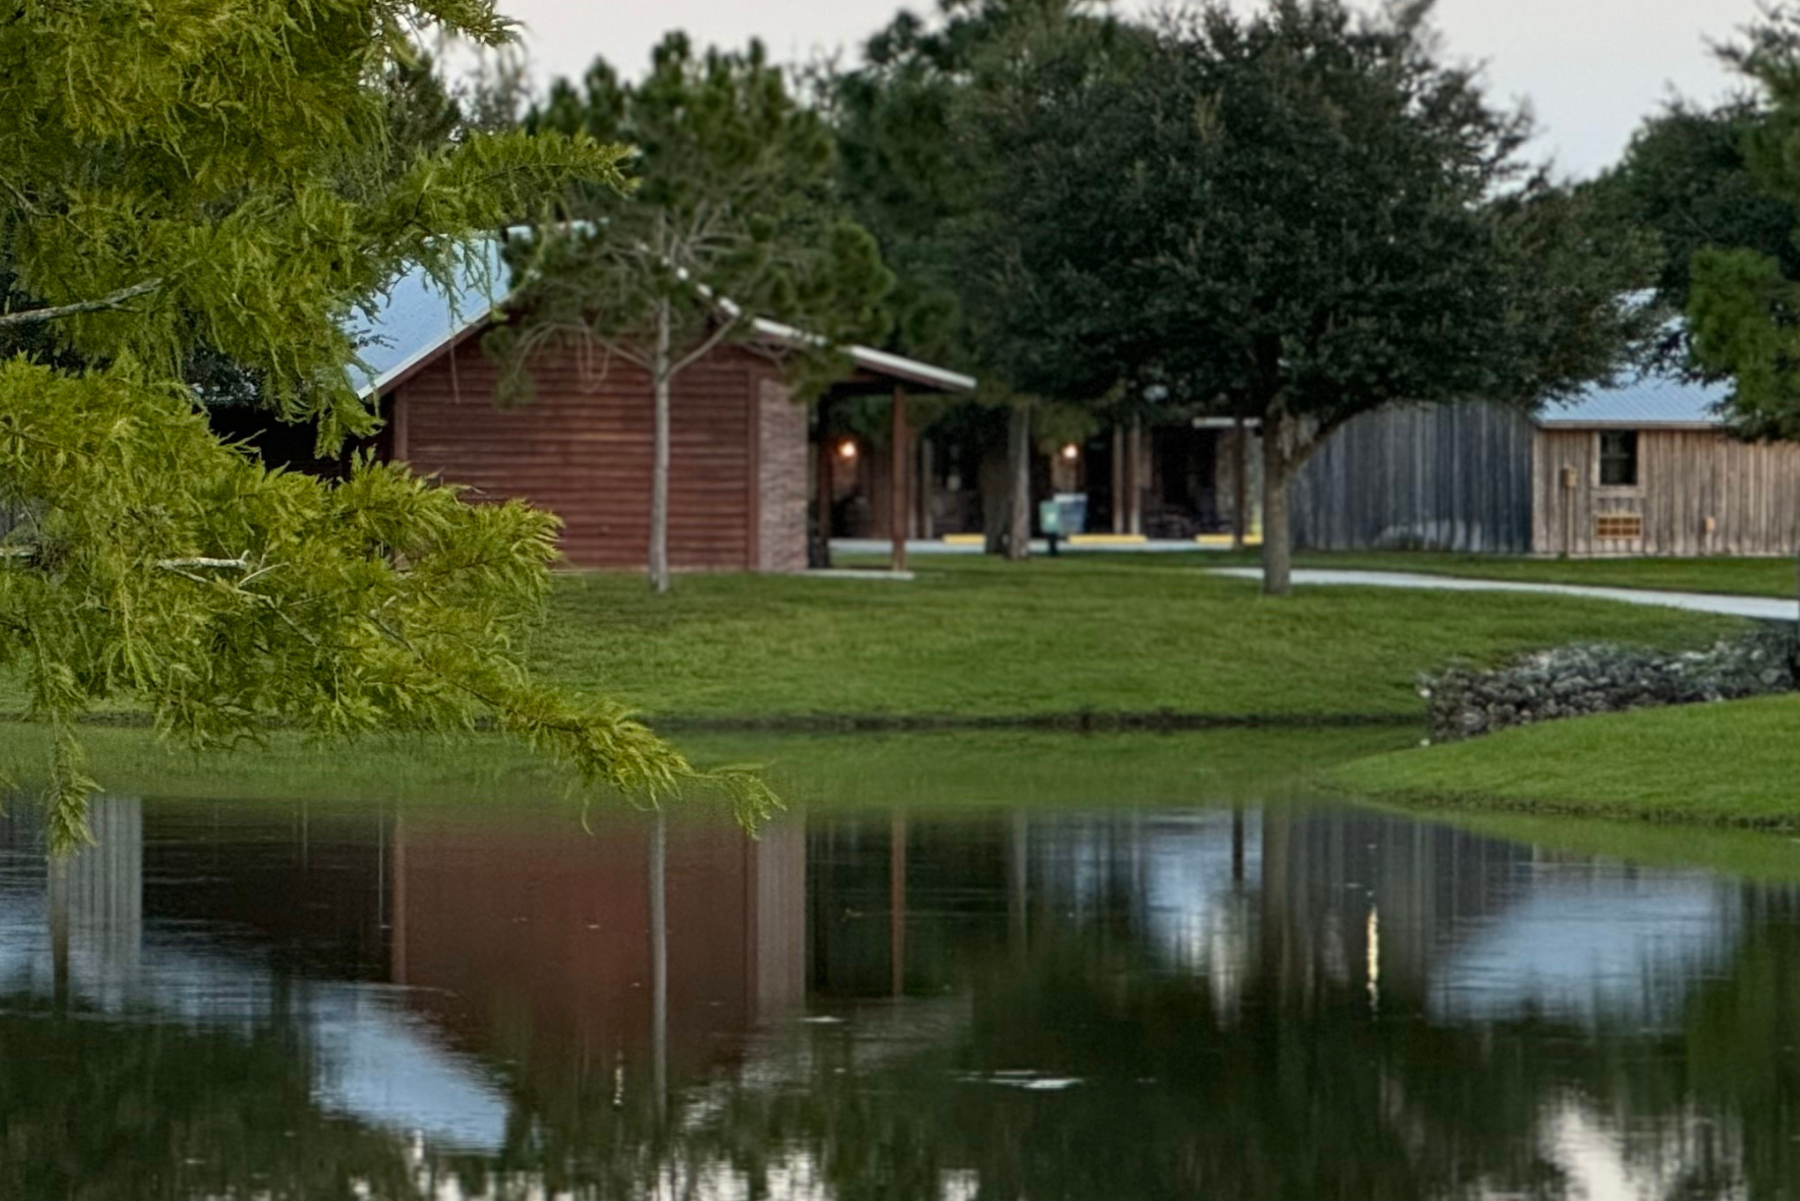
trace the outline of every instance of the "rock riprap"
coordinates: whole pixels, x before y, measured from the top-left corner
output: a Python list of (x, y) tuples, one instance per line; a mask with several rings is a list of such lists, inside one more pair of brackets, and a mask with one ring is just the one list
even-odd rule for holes
[(1420, 693), (1428, 701), (1428, 724), (1433, 741), (1465, 739), (1516, 726), (1557, 719), (1658, 706), (1707, 703), (1795, 691), (1800, 678), (1796, 668), (1796, 635), (1792, 628), (1772, 627), (1722, 642), (1705, 651), (1672, 653), (1619, 645), (1577, 645), (1525, 655), (1500, 668), (1488, 670), (1459, 666), (1421, 679)]

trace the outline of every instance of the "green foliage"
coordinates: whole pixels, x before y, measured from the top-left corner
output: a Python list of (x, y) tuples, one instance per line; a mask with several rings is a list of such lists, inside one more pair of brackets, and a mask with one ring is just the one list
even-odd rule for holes
[(1363, 20), (1338, 0), (1280, 0), (1253, 17), (1217, 3), (1151, 28), (1049, 27), (1008, 43), (985, 63), (968, 124), (982, 160), (1000, 165), (981, 217), (968, 228), (974, 328), (986, 361), (1003, 362), (1016, 386), (1055, 396), (1118, 397), (1118, 407), (1162, 413), (1199, 410), (1258, 419), (1265, 435), (1265, 526), (1271, 590), (1285, 589), (1285, 485), (1304, 459), (1345, 422), (1388, 403), (1479, 399), (1530, 404), (1567, 394), (1616, 367), (1649, 320), (1623, 298), (1647, 273), (1643, 248), (1601, 225), (1588, 206), (1531, 171), (1518, 155), (1529, 131), (1525, 117), (1490, 105), (1473, 70), (1438, 57), (1422, 2)]
[(1020, 383), (1018, 366), (983, 331), (984, 305), (992, 296), (983, 283), (992, 270), (1016, 257), (981, 220), (1006, 164), (992, 156), (979, 133), (980, 105), (1011, 84), (990, 66), (1013, 47), (1079, 41), (1099, 43), (1118, 29), (1110, 17), (1088, 0), (945, 0), (939, 22), (931, 25), (904, 11), (866, 44), (863, 65), (820, 80), (820, 92), (836, 133), (842, 182), (859, 220), (875, 234), (897, 281), (887, 301), (893, 320), (892, 344), (901, 352), (967, 369), (982, 381), (975, 399), (987, 412), (970, 412), (966, 406), (914, 415), (921, 429), (929, 424), (998, 453), (1007, 445), (1007, 409), (1029, 406), (1033, 433), (1041, 447), (1084, 438), (1095, 426), (1092, 410), (1110, 399)]
[(1688, 301), (1696, 360), (1703, 371), (1731, 377), (1734, 385), (1730, 414), (1740, 431), (1752, 437), (1800, 437), (1800, 370), (1800, 269), (1797, 265), (1796, 212), (1800, 203), (1800, 13), (1785, 5), (1768, 9), (1743, 42), (1723, 54), (1758, 90), (1754, 99), (1741, 105), (1735, 129), (1747, 179), (1719, 189), (1727, 198), (1747, 192), (1754, 202), (1740, 201), (1726, 236), (1710, 240), (1690, 255), (1691, 289)]
[[(989, 273), (994, 338), (1037, 388), (1094, 392), (1122, 380), (1136, 397), (1159, 386), (1192, 402), (1260, 418), (1281, 413), (1310, 422), (1313, 442), (1352, 416), (1391, 401), (1472, 397), (1531, 401), (1570, 390), (1614, 365), (1625, 320), (1618, 256), (1595, 253), (1580, 211), (1516, 157), (1529, 131), (1524, 118), (1488, 104), (1472, 70), (1435, 57), (1424, 4), (1405, 5), (1379, 20), (1361, 21), (1336, 0), (1284, 0), (1251, 19), (1216, 6), (1133, 37), (1021, 50), (1003, 66), (1021, 78), (1014, 101), (984, 109), (989, 159), (1008, 165), (986, 225), (1024, 257)], [(1583, 352), (1547, 341), (1574, 322), (1591, 344)]]
[(1077, 0), (994, 0), (966, 3), (944, 3), (941, 23), (930, 27), (910, 12), (903, 12), (866, 44), (863, 65), (822, 79), (820, 90), (837, 137), (841, 177), (858, 219), (875, 234), (898, 280), (888, 302), (895, 319), (894, 341), (904, 352), (973, 369), (990, 379), (994, 365), (981, 362), (968, 330), (965, 229), (979, 210), (998, 164), (982, 156), (964, 121), (978, 84), (977, 67), (1006, 42), (1045, 25), (1059, 29), (1092, 19), (1090, 5)]
[[(0, 254), (12, 285), (0, 335), (26, 331), (36, 343), (0, 367), (0, 509), (10, 514), (0, 567), (0, 663), (25, 676), (31, 713), (54, 726), (50, 830), (63, 848), (82, 839), (89, 779), (73, 724), (95, 706), (130, 702), (149, 708), (165, 736), (198, 749), (236, 745), (282, 723), (331, 739), (389, 730), (466, 730), (485, 720), (558, 757), (580, 780), (662, 797), (696, 773), (618, 706), (575, 701), (537, 684), (519, 664), (518, 643), (548, 588), (554, 520), (518, 505), (474, 507), (402, 470), (362, 461), (341, 485), (269, 470), (209, 432), (191, 367), (207, 355), (253, 377), (260, 399), (283, 416), (317, 419), (323, 448), (374, 428), (377, 415), (353, 388), (346, 318), (414, 261), (445, 274), (472, 232), (510, 221), (574, 177), (615, 188), (622, 151), (586, 137), (462, 136), (445, 143), (445, 106), (398, 99), (394, 79), (418, 64), (411, 31), (429, 23), (491, 43), (507, 28), (486, 0), (302, 0), (286, 5), (101, 1), (80, 6), (28, 2), (0, 27), (0, 94), (13, 118), (0, 126)], [(771, 802), (756, 780), (728, 781), (747, 811)], [(407, 134), (395, 106), (429, 118)]]
[[(1800, 252), (1791, 235), (1799, 218), (1791, 202), (1768, 193), (1752, 168), (1750, 143), (1767, 122), (1766, 106), (1757, 98), (1740, 97), (1710, 110), (1677, 100), (1641, 125), (1621, 163), (1596, 180), (1587, 192), (1611, 220), (1652, 230), (1660, 244), (1661, 269), (1655, 280), (1658, 308), (1668, 312), (1686, 312), (1693, 295), (1692, 261), (1697, 252), (1714, 248), (1748, 248), (1777, 261), (1784, 278), (1800, 278)], [(1690, 366), (1691, 339), (1684, 327), (1676, 325), (1656, 348), (1662, 361), (1678, 368)]]
[(290, 14), (251, 3), (143, 5), (111, 0), (96, 6), (32, 4), (0, 30), (0, 94), (16, 118), (0, 126), (0, 246), (23, 291), (49, 305), (93, 306), (56, 323), (57, 342), (92, 362), (132, 356), (156, 372), (173, 376), (194, 346), (203, 343), (266, 380), (266, 395), (289, 416), (318, 416), (326, 443), (373, 427), (344, 370), (353, 353), (338, 318), (383, 287), (408, 259), (444, 269), (457, 251), (453, 235), (500, 224), (572, 174), (613, 183), (620, 152), (588, 139), (472, 138), (396, 163), (390, 151), (389, 90), (378, 85), (387, 64), (413, 58), (407, 28), (431, 20), (486, 41), (502, 37), (504, 25), (484, 0), (415, 5), (384, 0), (318, 0)]
[(491, 334), (487, 345), (507, 369), (502, 388), (513, 401), (529, 398), (532, 355), (547, 345), (576, 343), (637, 364), (661, 378), (671, 378), (721, 343), (750, 341), (758, 316), (788, 323), (819, 339), (787, 349), (795, 378), (818, 385), (839, 365), (833, 347), (882, 332), (879, 301), (891, 282), (871, 237), (850, 219), (834, 193), (832, 138), (817, 114), (798, 104), (758, 43), (742, 54), (711, 50), (697, 56), (684, 35), (672, 34), (655, 52), (650, 73), (639, 83), (626, 83), (602, 60), (589, 69), (581, 88), (561, 79), (525, 122), (530, 131), (624, 143), (634, 147), (631, 189), (576, 187), (565, 199), (566, 222), (519, 247), (529, 288), (521, 293), (511, 321)]

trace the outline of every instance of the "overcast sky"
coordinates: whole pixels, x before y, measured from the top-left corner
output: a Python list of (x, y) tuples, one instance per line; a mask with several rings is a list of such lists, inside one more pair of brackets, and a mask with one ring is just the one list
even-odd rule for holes
[[(1490, 89), (1500, 98), (1529, 99), (1544, 130), (1539, 149), (1569, 174), (1588, 175), (1614, 161), (1639, 121), (1672, 94), (1712, 100), (1733, 85), (1708, 51), (1708, 40), (1728, 40), (1756, 13), (1756, 0), (1440, 0), (1437, 19), (1453, 56), (1485, 62)], [(501, 9), (525, 24), (527, 45), (538, 75), (579, 75), (596, 55), (603, 55), (630, 75), (641, 70), (654, 43), (669, 29), (684, 28), (697, 43), (737, 46), (759, 35), (777, 58), (792, 62), (841, 47), (852, 58), (863, 40), (902, 7), (891, 0), (568, 0), (501, 0)], [(915, 11), (933, 11), (937, 0), (928, 0)]]

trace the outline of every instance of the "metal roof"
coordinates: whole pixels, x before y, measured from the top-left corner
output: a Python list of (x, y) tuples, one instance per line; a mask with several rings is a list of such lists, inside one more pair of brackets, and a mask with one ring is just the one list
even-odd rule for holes
[[(510, 270), (502, 259), (500, 242), (492, 239), (470, 246), (448, 293), (417, 266), (402, 277), (365, 312), (358, 312), (345, 328), (360, 345), (361, 366), (351, 368), (360, 396), (380, 392), (473, 329), (486, 323), (495, 307), (510, 294)], [(978, 386), (975, 378), (916, 360), (862, 346), (848, 346), (846, 352), (859, 370), (944, 392), (971, 392)], [(796, 328), (757, 318), (752, 326), (755, 337), (763, 342), (792, 347), (821, 344), (821, 339)]]
[(345, 328), (359, 344), (360, 365), (352, 366), (352, 378), (362, 396), (377, 393), (471, 329), (486, 322), (492, 311), (510, 292), (510, 270), (503, 261), (499, 242), (488, 240), (468, 246), (451, 290), (447, 292), (417, 265), (396, 281), (366, 312), (356, 312)]
[(1537, 425), (1547, 428), (1639, 427), (1718, 428), (1725, 424), (1718, 410), (1731, 394), (1730, 385), (1694, 382), (1667, 373), (1643, 373), (1609, 385), (1593, 385), (1571, 401), (1546, 405), (1536, 416)]

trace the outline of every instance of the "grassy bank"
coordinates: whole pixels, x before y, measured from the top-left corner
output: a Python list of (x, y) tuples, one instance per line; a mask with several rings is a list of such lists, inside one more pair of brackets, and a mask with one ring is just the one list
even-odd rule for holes
[(1707, 706), (1654, 709), (1522, 728), (1468, 742), (1389, 753), (1330, 770), (1332, 783), (1358, 795), (1431, 808), (1589, 816), (1712, 825), (1800, 829), (1800, 737), (1800, 697), (1786, 696)]
[(572, 686), (620, 697), (653, 716), (780, 718), (824, 714), (988, 716), (1170, 711), (1231, 716), (1323, 717), (1369, 715), (1405, 718), (1420, 713), (1415, 676), (1457, 657), (1483, 662), (1575, 640), (1610, 640), (1671, 647), (1708, 642), (1736, 623), (1671, 611), (1535, 596), (1419, 593), (1343, 588), (1304, 591), (1286, 602), (1262, 599), (1254, 582), (1214, 578), (1198, 568), (1217, 559), (1161, 564), (1141, 558), (1089, 556), (1011, 565), (978, 558), (920, 559), (913, 583), (728, 576), (682, 578), (672, 597), (652, 598), (635, 576), (573, 576), (558, 585), (550, 622), (533, 651), (546, 675)]
[[(682, 739), (684, 749), (700, 765), (760, 764), (790, 807), (815, 810), (903, 809), (919, 813), (1025, 802), (1047, 808), (1271, 801), (1317, 790), (1319, 772), (1332, 764), (1394, 748), (1411, 740), (1405, 730), (1229, 731), (1169, 735), (1123, 734), (1082, 737), (1024, 731), (910, 734), (902, 736), (698, 736)], [(456, 743), (378, 740), (322, 753), (290, 735), (277, 736), (266, 750), (202, 757), (168, 752), (144, 729), (98, 728), (86, 734), (95, 773), (113, 793), (151, 798), (212, 801), (307, 802), (323, 805), (490, 806), (503, 813), (518, 805), (559, 806), (566, 802), (564, 783), (540, 761), (495, 736)], [(0, 761), (43, 762), (49, 747), (44, 728), (14, 723), (0, 725)], [(675, 808), (680, 813), (712, 814), (703, 796)]]

